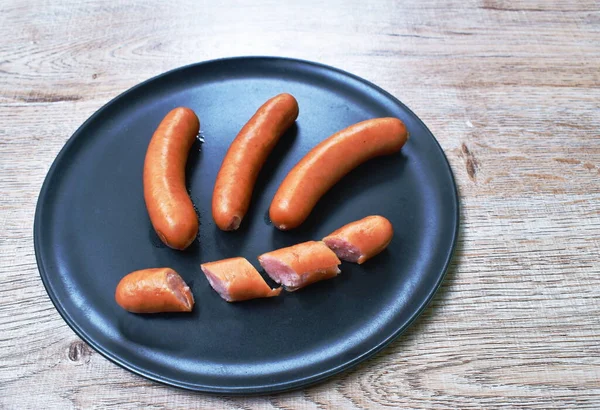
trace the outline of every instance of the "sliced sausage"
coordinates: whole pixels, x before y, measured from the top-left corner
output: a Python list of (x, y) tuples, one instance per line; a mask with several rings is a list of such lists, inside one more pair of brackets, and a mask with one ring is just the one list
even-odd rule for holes
[(315, 282), (335, 277), (340, 273), (338, 266), (341, 263), (337, 256), (321, 241), (310, 241), (307, 242), (269, 252), (258, 257), (259, 262), (269, 276), (276, 282), (285, 286), (286, 290), (290, 291), (294, 291)]
[(281, 293), (281, 288), (271, 289), (266, 283), (259, 273), (247, 259), (240, 257), (226, 259), (202, 264), (201, 268), (208, 280), (212, 288), (225, 300), (229, 302), (242, 301), (251, 299), (277, 296)]
[(326, 245), (335, 252), (338, 257), (342, 260), (361, 264), (384, 250), (392, 240), (393, 232), (392, 225), (389, 220), (381, 216), (373, 215), (350, 223), (338, 229), (323, 239)]
[(175, 270), (168, 268), (151, 268), (132, 272), (121, 279), (116, 289), (115, 300), (122, 308), (130, 312), (137, 313), (182, 312), (190, 312), (194, 305), (194, 299), (190, 289)]

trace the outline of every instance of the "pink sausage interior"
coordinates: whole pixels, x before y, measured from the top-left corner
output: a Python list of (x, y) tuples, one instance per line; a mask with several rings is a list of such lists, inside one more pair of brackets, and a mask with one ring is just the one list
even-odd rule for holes
[(226, 285), (219, 277), (215, 275), (206, 267), (202, 266), (201, 269), (205, 274), (211, 286), (223, 299), (227, 301), (231, 301), (231, 296), (229, 293), (228, 287)]
[(265, 256), (260, 259), (260, 263), (267, 273), (274, 281), (287, 287), (294, 288), (300, 286), (302, 282), (300, 275), (290, 267), (279, 260), (267, 256)]
[(357, 247), (350, 243), (342, 239), (333, 237), (335, 238), (325, 238), (324, 241), (329, 248), (336, 254), (339, 259), (347, 261), (356, 263), (362, 255), (360, 251)]
[[(193, 301), (193, 297), (187, 285), (180, 276), (171, 272), (167, 274), (167, 284), (169, 288), (177, 298), (179, 300), (189, 309), (191, 309), (191, 302)], [(188, 292), (192, 300), (188, 300), (187, 294)]]
[(277, 259), (269, 256), (262, 256), (259, 260), (260, 263), (270, 277), (276, 282), (285, 286), (288, 291), (293, 291), (306, 285), (307, 282), (311, 283), (315, 280), (308, 280), (315, 274), (322, 274), (325, 276), (329, 276), (329, 274), (339, 274), (340, 271), (337, 265), (335, 265), (307, 272), (297, 272), (289, 266)]

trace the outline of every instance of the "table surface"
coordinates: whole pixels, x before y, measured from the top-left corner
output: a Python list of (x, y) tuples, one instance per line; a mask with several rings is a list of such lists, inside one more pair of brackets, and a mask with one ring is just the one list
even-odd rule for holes
[[(0, 149), (0, 408), (168, 408), (422, 408), (489, 408), (509, 405), (542, 408), (573, 406), (600, 408), (600, 3), (596, 1), (541, 0), (421, 1), (316, 1), (194, 2), (4, 0), (0, 11)], [(230, 397), (192, 393), (154, 383), (114, 365), (82, 342), (57, 314), (44, 289), (36, 266), (32, 235), (36, 198), (53, 159), (78, 126), (110, 99), (139, 82), (178, 66), (211, 59), (239, 55), (276, 55), (313, 60), (346, 70), (374, 82), (404, 102), (428, 125), (449, 158), (460, 190), (462, 224), (456, 255), (444, 283), (429, 308), (409, 330), (378, 355), (355, 368), (315, 386), (283, 394), (252, 397)]]

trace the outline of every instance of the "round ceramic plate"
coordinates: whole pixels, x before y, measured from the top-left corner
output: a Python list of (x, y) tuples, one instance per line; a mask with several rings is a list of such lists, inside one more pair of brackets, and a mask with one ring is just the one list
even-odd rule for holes
[[(317, 382), (359, 363), (387, 345), (405, 330), (426, 307), (441, 283), (449, 265), (457, 237), (459, 219), (457, 191), (448, 161), (432, 134), (414, 113), (387, 92), (356, 76), (319, 64), (291, 59), (258, 57), (225, 59), (200, 63), (170, 71), (132, 88), (105, 105), (79, 128), (56, 158), (41, 189), (35, 217), (34, 240), (40, 275), (51, 299), (68, 325), (86, 342), (110, 360), (142, 376), (171, 385), (199, 391), (242, 394), (284, 391)], [(226, 304), (212, 289), (200, 269), (200, 263), (242, 255), (258, 268), (257, 256), (267, 251), (323, 237), (340, 226), (372, 214), (381, 214), (392, 221), (396, 233), (387, 250), (362, 265), (342, 263), (340, 276), (276, 298)], [(350, 173), (321, 199), (301, 228), (287, 232), (278, 231), (269, 223), (267, 211), (276, 189), (290, 168), (319, 142), (339, 130), (362, 120), (390, 116), (404, 120), (411, 138), (399, 154), (373, 159)], [(164, 115), (177, 105), (190, 107), (200, 116), (202, 140), (193, 147), (187, 166), (187, 183), (201, 220), (199, 238), (183, 253), (163, 246), (153, 231), (144, 204), (142, 181), (143, 160), (151, 136)], [(227, 148), (242, 126), (266, 100), (285, 91), (297, 98), (301, 112), (295, 125), (283, 136), (260, 173), (249, 210), (238, 232), (221, 232), (211, 218), (211, 197), (216, 175)], [(197, 302), (191, 314), (135, 315), (122, 310), (114, 301), (114, 290), (121, 277), (134, 270), (167, 266), (176, 269), (190, 286)]]

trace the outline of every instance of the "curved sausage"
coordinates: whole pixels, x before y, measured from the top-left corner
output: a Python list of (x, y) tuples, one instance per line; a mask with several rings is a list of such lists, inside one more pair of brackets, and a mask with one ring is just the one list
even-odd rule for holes
[(296, 99), (291, 94), (280, 94), (265, 102), (244, 126), (238, 134), (227, 151), (216, 179), (212, 201), (212, 212), (214, 220), (219, 228), (226, 231), (237, 230), (248, 209), (256, 179), (261, 168), (283, 133), (292, 125), (298, 116), (299, 110)]
[(400, 120), (395, 118), (378, 118), (358, 123), (336, 133), (316, 146), (295, 165), (282, 182), (274, 197), (269, 210), (270, 218), (275, 226), (282, 230), (292, 229), (300, 225), (308, 216), (320, 198), (336, 183), (350, 171), (367, 160), (378, 156), (391, 154), (399, 151), (407, 140), (408, 136), (404, 123)]
[(393, 227), (389, 220), (379, 215), (373, 215), (350, 223), (338, 229), (323, 239), (326, 245), (335, 252), (338, 257), (342, 260), (361, 264), (384, 250), (392, 240), (393, 232)]
[(121, 279), (116, 289), (115, 300), (122, 308), (130, 312), (137, 313), (182, 312), (190, 312), (194, 304), (194, 299), (190, 289), (175, 270), (168, 268), (151, 268), (132, 272)]
[(242, 257), (236, 257), (202, 264), (201, 268), (208, 280), (212, 288), (225, 300), (229, 302), (242, 301), (251, 299), (278, 296), (281, 292), (281, 287), (276, 289), (271, 289), (266, 283), (259, 273), (249, 261)]
[(185, 168), (189, 152), (195, 140), (199, 130), (199, 120), (193, 111), (189, 108), (179, 107), (169, 112), (161, 122), (153, 135), (148, 147), (145, 159), (143, 177), (145, 203), (153, 226), (157, 234), (166, 245), (174, 249), (182, 250), (188, 247), (196, 237), (198, 230), (198, 218), (185, 186)]
[(324, 242), (320, 241), (310, 241), (266, 253), (258, 257), (259, 262), (269, 276), (276, 282), (285, 286), (286, 290), (294, 291), (315, 282), (336, 277), (340, 272), (338, 266), (341, 262), (333, 251), (326, 246)]

